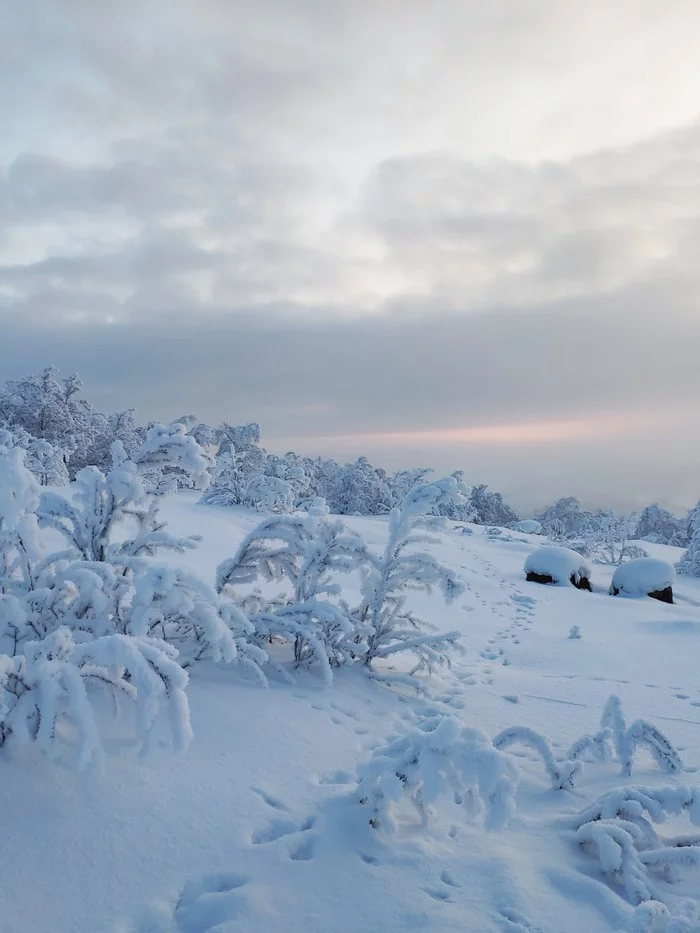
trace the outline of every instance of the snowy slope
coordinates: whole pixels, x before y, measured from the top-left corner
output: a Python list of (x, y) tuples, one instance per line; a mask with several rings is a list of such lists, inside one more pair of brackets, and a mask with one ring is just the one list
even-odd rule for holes
[[(574, 844), (568, 820), (602, 793), (625, 782), (653, 786), (694, 783), (700, 763), (700, 581), (678, 579), (676, 605), (608, 597), (611, 569), (593, 566), (593, 593), (526, 583), (522, 562), (543, 539), (505, 530), (498, 538), (475, 526), (470, 536), (454, 530), (442, 536), (435, 555), (461, 576), (468, 589), (450, 608), (425, 596), (416, 601), (422, 613), (444, 629), (463, 631), (465, 654), (456, 657), (452, 670), (433, 677), (430, 698), (395, 694), (370, 682), (358, 668), (339, 672), (332, 687), (325, 689), (314, 674), (302, 674), (293, 688), (276, 682), (262, 691), (237, 669), (210, 665), (195, 669), (189, 689), (195, 739), (186, 753), (176, 757), (164, 742), (140, 762), (130, 746), (126, 722), (111, 725), (112, 754), (103, 773), (78, 774), (41, 756), (36, 749), (7, 747), (0, 759), (3, 844), (0, 850), (0, 930), (4, 933), (108, 933), (350, 933), (388, 933), (419, 930), (491, 933), (601, 933), (629, 929), (633, 910), (620, 887), (604, 882), (594, 859)], [(619, 695), (628, 721), (641, 717), (656, 723), (682, 753), (686, 770), (679, 775), (664, 775), (645, 750), (638, 753), (632, 778), (621, 779), (618, 762), (587, 762), (574, 792), (552, 790), (541, 762), (530, 750), (513, 747), (522, 773), (514, 818), (503, 831), (487, 833), (452, 803), (439, 803), (427, 827), (406, 821), (391, 841), (371, 830), (353, 794), (355, 769), (380, 743), (437, 709), (492, 734), (516, 723), (546, 733), (560, 757), (578, 736), (596, 731), (609, 694)], [(199, 506), (190, 495), (168, 499), (163, 511), (174, 534), (202, 534), (198, 551), (168, 557), (212, 581), (215, 567), (260, 519), (250, 511)], [(688, 870), (674, 886), (661, 881), (659, 890), (671, 905), (700, 894), (700, 872)], [(386, 523), (377, 518), (347, 520), (377, 549), (383, 545)], [(672, 822), (668, 835), (693, 831), (686, 819)], [(656, 545), (652, 556), (675, 561), (677, 552)], [(573, 624), (580, 628), (581, 639), (567, 637)]]

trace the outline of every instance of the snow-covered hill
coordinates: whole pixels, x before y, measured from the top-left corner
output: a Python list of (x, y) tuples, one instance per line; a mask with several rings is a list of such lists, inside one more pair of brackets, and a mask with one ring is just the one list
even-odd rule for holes
[[(359, 667), (340, 670), (329, 688), (312, 673), (301, 673), (293, 687), (274, 680), (264, 691), (235, 667), (204, 665), (193, 669), (189, 691), (195, 738), (186, 753), (176, 756), (163, 740), (142, 762), (134, 753), (126, 724), (113, 723), (107, 744), (113, 752), (102, 773), (77, 773), (47, 759), (36, 748), (7, 746), (0, 758), (0, 929), (5, 933), (215, 933), (443, 933), (596, 933), (671, 929), (663, 917), (645, 926), (619, 877), (605, 880), (594, 847), (581, 848), (574, 838), (573, 818), (606, 792), (624, 785), (700, 787), (700, 580), (678, 579), (675, 605), (607, 596), (612, 569), (594, 565), (592, 593), (525, 582), (524, 558), (542, 539), (513, 531), (494, 536), (476, 525), (466, 535), (457, 525), (440, 537), (435, 556), (459, 575), (468, 589), (451, 607), (423, 595), (415, 599), (423, 615), (444, 630), (463, 631), (464, 653), (455, 656), (452, 669), (428, 679), (429, 696), (391, 691), (370, 681)], [(503, 830), (488, 832), (451, 799), (436, 801), (431, 819), (423, 826), (406, 810), (392, 839), (372, 829), (356, 796), (356, 769), (393, 736), (416, 728), (425, 718), (442, 712), (493, 736), (512, 725), (529, 727), (549, 737), (556, 757), (564, 758), (573, 740), (598, 730), (609, 695), (618, 695), (627, 720), (650, 719), (681, 752), (684, 771), (665, 774), (645, 749), (637, 752), (631, 777), (621, 777), (619, 761), (586, 761), (573, 790), (555, 790), (537, 753), (516, 744), (510, 750), (521, 771), (514, 816)], [(198, 506), (193, 496), (182, 494), (166, 500), (162, 512), (174, 534), (201, 534), (198, 550), (167, 557), (213, 582), (214, 570), (260, 519), (252, 511)], [(680, 871), (676, 884), (656, 877), (656, 893), (674, 909), (700, 891), (700, 873), (691, 866)], [(386, 522), (379, 518), (347, 519), (378, 550), (385, 540)], [(693, 826), (682, 813), (660, 828), (666, 838), (692, 834)], [(675, 562), (681, 552), (655, 545), (651, 554)], [(686, 904), (687, 924), (672, 929), (696, 933), (700, 928)], [(577, 625), (581, 638), (568, 637)]]

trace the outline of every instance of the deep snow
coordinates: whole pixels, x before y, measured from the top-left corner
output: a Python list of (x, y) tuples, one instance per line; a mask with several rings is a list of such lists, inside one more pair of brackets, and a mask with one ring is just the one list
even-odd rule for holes
[[(593, 593), (526, 583), (522, 569), (526, 556), (543, 539), (508, 530), (496, 537), (476, 526), (470, 536), (453, 531), (440, 537), (435, 556), (461, 575), (468, 590), (452, 607), (424, 596), (416, 600), (420, 613), (446, 630), (463, 630), (465, 652), (455, 657), (452, 670), (432, 676), (429, 698), (394, 693), (369, 681), (360, 668), (340, 671), (329, 689), (312, 673), (301, 674), (295, 687), (275, 682), (263, 691), (236, 667), (205, 665), (193, 671), (190, 687), (194, 739), (186, 754), (174, 755), (164, 738), (144, 761), (137, 758), (123, 720), (110, 725), (111, 755), (103, 772), (77, 773), (27, 747), (1, 750), (0, 929), (5, 933), (206, 933), (401, 933), (421, 930), (490, 933), (601, 933), (629, 929), (633, 909), (618, 886), (604, 882), (593, 859), (576, 846), (567, 820), (604, 792), (621, 784), (693, 784), (700, 764), (700, 581), (682, 577), (676, 584), (677, 605), (608, 597), (612, 568), (593, 565)], [(493, 736), (508, 725), (524, 725), (547, 734), (561, 757), (580, 734), (595, 732), (609, 694), (619, 694), (628, 721), (641, 717), (655, 722), (682, 753), (686, 770), (677, 777), (661, 773), (647, 752), (638, 752), (632, 778), (621, 779), (618, 762), (587, 762), (574, 792), (552, 790), (541, 762), (529, 750), (512, 748), (522, 772), (515, 815), (505, 830), (488, 833), (450, 802), (437, 804), (433, 821), (423, 827), (406, 820), (391, 841), (373, 832), (353, 794), (355, 769), (378, 746), (428, 712), (447, 712)], [(198, 506), (191, 495), (167, 499), (162, 510), (174, 534), (202, 534), (198, 551), (157, 559), (185, 565), (211, 581), (216, 566), (260, 519), (253, 511)], [(700, 893), (700, 875), (688, 870), (677, 885), (658, 885), (670, 905)], [(380, 518), (347, 519), (377, 549), (383, 544), (387, 523)], [(656, 545), (652, 556), (674, 562), (681, 552)], [(681, 820), (668, 833), (692, 831)], [(581, 639), (568, 638), (572, 624), (580, 627)]]

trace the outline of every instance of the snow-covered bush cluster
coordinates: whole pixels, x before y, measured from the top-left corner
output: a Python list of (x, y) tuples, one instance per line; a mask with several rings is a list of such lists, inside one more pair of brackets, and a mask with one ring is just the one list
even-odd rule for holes
[(648, 542), (688, 548), (693, 532), (693, 518), (697, 509), (693, 509), (683, 518), (677, 518), (657, 504), (648, 506), (638, 513), (618, 514), (609, 509), (601, 509), (595, 512), (584, 510), (575, 496), (560, 499), (536, 517), (541, 525), (541, 531), (555, 543), (564, 543), (591, 558), (604, 563), (619, 564), (626, 560), (646, 556), (644, 547), (637, 542)]
[[(185, 668), (202, 659), (240, 663), (265, 684), (264, 666), (285, 670), (271, 661), (272, 644), (290, 643), (296, 667), (318, 667), (328, 681), (334, 668), (360, 660), (369, 667), (400, 651), (409, 651), (415, 660), (413, 671), (447, 660), (447, 650), (457, 635), (436, 635), (405, 606), (405, 590), (438, 587), (448, 602), (461, 592), (461, 584), (429, 554), (412, 549), (421, 539), (416, 530), (441, 521), (425, 514), (433, 505), (460, 496), (455, 478), (415, 487), (391, 514), (387, 548), (382, 556), (373, 555), (359, 536), (328, 515), (323, 502), (313, 503), (306, 515), (270, 516), (243, 541), (235, 556), (218, 568), (216, 589), (183, 570), (157, 566), (152, 559), (163, 551), (183, 551), (196, 546), (196, 539), (171, 537), (159, 516), (157, 492), (181, 471), (191, 477), (198, 463), (180, 430), (146, 434), (147, 451), (139, 462), (128, 458), (121, 442), (114, 442), (110, 470), (83, 467), (65, 495), (42, 489), (24, 464), (23, 448), (0, 448), (0, 742), (13, 735), (22, 740), (32, 739), (47, 751), (77, 736), (80, 762), (89, 762), (100, 749), (93, 686), (135, 701), (138, 734), (145, 743), (160, 711), (168, 712), (177, 745), (184, 745), (189, 735)], [(245, 586), (259, 580), (288, 580), (292, 592), (269, 600)], [(361, 596), (357, 606), (343, 600), (342, 577), (358, 572)], [(44, 529), (63, 538), (63, 549), (53, 552), (46, 550)], [(176, 452), (171, 461), (164, 456), (174, 437)]]
[(498, 750), (486, 734), (477, 729), (465, 728), (455, 717), (439, 715), (426, 719), (410, 732), (395, 738), (386, 745), (376, 750), (370, 760), (358, 769), (358, 799), (363, 806), (368, 808), (370, 825), (391, 835), (396, 828), (396, 807), (403, 802), (411, 803), (423, 824), (428, 821), (430, 805), (440, 797), (448, 795), (460, 806), (464, 807), (468, 818), (483, 817), (485, 829), (498, 829), (506, 825), (515, 808), (515, 796), (519, 775), (513, 759)]
[[(176, 746), (185, 746), (189, 737), (189, 716), (185, 690), (188, 675), (177, 661), (177, 649), (153, 630), (157, 627), (138, 617), (139, 595), (145, 608), (151, 608), (143, 597), (144, 584), (151, 572), (139, 555), (163, 548), (185, 548), (190, 542), (171, 539), (162, 532), (151, 509), (140, 509), (142, 482), (134, 464), (122, 462), (106, 476), (93, 467), (79, 472), (74, 504), (51, 493), (43, 493), (24, 463), (21, 449), (0, 447), (0, 740), (3, 744), (11, 734), (19, 741), (34, 741), (49, 754), (56, 754), (63, 739), (77, 745), (78, 762), (88, 764), (101, 750), (94, 702), (94, 687), (135, 702), (137, 731), (145, 744), (160, 711), (168, 713)], [(66, 548), (60, 552), (46, 553), (38, 529), (49, 526), (64, 536)], [(119, 543), (113, 539), (115, 524), (128, 514), (136, 523), (136, 537)], [(162, 628), (172, 620), (162, 612), (157, 620)]]
[[(401, 678), (448, 661), (448, 651), (457, 639), (457, 633), (437, 634), (406, 605), (406, 591), (439, 589), (446, 603), (455, 600), (464, 586), (429, 553), (416, 551), (413, 546), (431, 542), (422, 531), (442, 528), (442, 519), (426, 514), (435, 506), (460, 496), (459, 484), (452, 476), (436, 483), (418, 485), (408, 493), (401, 507), (390, 511), (387, 544), (381, 556), (370, 551), (361, 537), (338, 520), (329, 518), (317, 501), (308, 514), (268, 517), (244, 539), (233, 557), (218, 566), (215, 589), (248, 615), (261, 645), (276, 639), (293, 643), (296, 667), (318, 666), (328, 682), (332, 677), (332, 669), (361, 660), (377, 678)], [(416, 660), (408, 675), (395, 675), (376, 669), (376, 664), (400, 652), (408, 652)], [(261, 594), (240, 589), (260, 581), (288, 581), (290, 593), (267, 601)], [(355, 571), (359, 576), (360, 602), (353, 606), (342, 598), (342, 578)]]
[(683, 870), (700, 869), (700, 838), (691, 841), (686, 837), (661, 839), (654, 826), (664, 822), (668, 815), (687, 815), (693, 825), (700, 826), (700, 789), (681, 785), (671, 785), (662, 787), (623, 786), (605, 794), (579, 814), (575, 821), (575, 842), (597, 859), (603, 875), (620, 883), (631, 903), (658, 902), (662, 899), (656, 884), (657, 879), (673, 882), (678, 880)]

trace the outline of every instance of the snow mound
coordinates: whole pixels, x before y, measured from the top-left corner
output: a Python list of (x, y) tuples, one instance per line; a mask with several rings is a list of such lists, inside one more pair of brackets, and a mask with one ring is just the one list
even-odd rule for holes
[(540, 522), (532, 519), (514, 522), (508, 527), (512, 530), (519, 531), (523, 533), (534, 534), (540, 534), (542, 531), (542, 526)]
[(582, 579), (590, 580), (591, 572), (590, 564), (578, 553), (570, 549), (558, 546), (543, 546), (533, 551), (525, 561), (524, 570), (526, 574), (535, 574), (539, 576), (549, 576), (554, 583), (562, 585), (576, 584)]
[(671, 564), (661, 560), (647, 557), (637, 559), (624, 563), (617, 568), (613, 576), (610, 590), (612, 594), (620, 593), (631, 596), (643, 596), (653, 592), (658, 592), (672, 586), (675, 578), (675, 570)]

